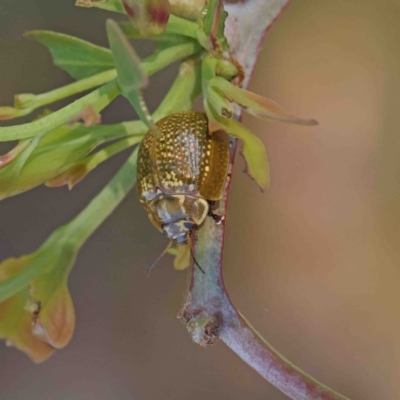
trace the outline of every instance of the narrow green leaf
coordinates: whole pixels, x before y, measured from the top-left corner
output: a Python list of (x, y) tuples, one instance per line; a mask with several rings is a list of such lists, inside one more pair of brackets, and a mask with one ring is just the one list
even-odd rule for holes
[(229, 102), (222, 96), (216, 91), (211, 88), (209, 88), (206, 96), (209, 103), (216, 112), (219, 115), (226, 116), (224, 117), (231, 118), (232, 116), (232, 108)]
[(51, 187), (59, 187), (67, 184), (70, 190), (71, 189), (84, 178), (94, 169), (99, 165), (120, 152), (125, 150), (130, 147), (139, 143), (142, 139), (144, 135), (131, 136), (120, 140), (88, 156), (65, 171), (46, 182), (46, 186)]
[(14, 161), (4, 166), (0, 169), (0, 199), (7, 197), (14, 191), (24, 166), (27, 160), (37, 146), (41, 138), (37, 137), (31, 140), (27, 140), (28, 143), (24, 143), (23, 145), (27, 145), (22, 152), (18, 155)]
[(144, 69), (141, 64), (140, 59), (116, 22), (112, 20), (107, 20), (107, 33), (110, 46), (118, 74), (118, 81), (123, 94), (131, 103), (141, 120), (159, 137), (158, 129), (154, 123), (148, 110), (140, 90), (148, 85), (148, 79)]
[(209, 0), (204, 7), (203, 12), (203, 17), (201, 21), (203, 31), (205, 35), (208, 39), (213, 49), (218, 51), (221, 53), (224, 51), (230, 50), (224, 35), (224, 31), (225, 21), (228, 15), (224, 8), (222, 0)]
[(1, 168), (15, 160), (29, 145), (31, 142), (31, 140), (22, 140), (12, 149), (7, 153), (4, 155), (0, 157), (0, 168)]
[[(33, 335), (32, 330), (32, 314), (24, 308), (29, 300), (29, 288), (27, 287), (12, 297), (0, 303), (0, 338), (6, 340), (7, 345), (12, 346), (24, 352), (30, 357), (33, 362), (39, 363), (44, 361), (55, 352), (53, 348)], [(14, 261), (12, 258), (8, 261)], [(18, 266), (16, 262), (13, 264)]]
[(107, 20), (107, 33), (112, 55), (118, 74), (118, 80), (123, 92), (128, 92), (146, 87), (148, 83), (148, 77), (141, 64), (141, 61), (120, 28), (116, 22), (112, 20)]
[(215, 77), (209, 81), (208, 85), (220, 94), (220, 96), (224, 97), (230, 101), (234, 102), (243, 108), (247, 112), (259, 118), (261, 118), (302, 125), (306, 125), (310, 126), (319, 124), (315, 119), (305, 119), (296, 117), (288, 113), (274, 101), (241, 88), (235, 86), (223, 78)]
[(259, 137), (239, 122), (235, 120), (226, 118), (219, 115), (215, 112), (205, 100), (204, 105), (209, 121), (210, 131), (214, 132), (218, 130), (223, 130), (232, 136), (243, 141), (243, 153), (247, 166), (247, 171), (250, 177), (254, 179), (259, 186), (263, 190), (268, 188), (270, 182), (269, 171), (269, 166), (266, 149)]
[(54, 64), (65, 70), (75, 79), (82, 79), (114, 68), (114, 62), (110, 50), (75, 37), (51, 31), (39, 30), (27, 32), (27, 36), (35, 39), (46, 46), (50, 51), (53, 58)]
[[(116, 125), (105, 125), (86, 127), (79, 125), (73, 127), (65, 125), (54, 130), (44, 137), (37, 146), (26, 159), (24, 163), (24, 168), (20, 168), (19, 164), (13, 162), (0, 168), (0, 199), (14, 195), (31, 189), (48, 181), (70, 168), (85, 157), (94, 149), (101, 144), (111, 140), (125, 137), (130, 133), (127, 129), (125, 124), (118, 124)], [(139, 132), (144, 132), (145, 128), (144, 124), (137, 122)]]

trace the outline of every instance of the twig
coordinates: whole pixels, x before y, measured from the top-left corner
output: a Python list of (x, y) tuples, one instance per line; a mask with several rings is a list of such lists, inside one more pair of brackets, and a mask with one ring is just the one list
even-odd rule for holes
[[(184, 304), (178, 316), (185, 323), (193, 341), (204, 347), (211, 345), (220, 339), (263, 377), (292, 399), (299, 400), (343, 400), (347, 398), (335, 392), (311, 377), (292, 364), (265, 341), (233, 306), (224, 285), (222, 273), (222, 256), (224, 241), (227, 203), (230, 185), (229, 179), (216, 214), (225, 216), (222, 223), (218, 225), (209, 217), (198, 233), (198, 241), (196, 247), (196, 258), (205, 270), (204, 274), (197, 268), (193, 268), (190, 283)], [(242, 2), (232, 1), (225, 6), (229, 14), (226, 26), (226, 33), (234, 57), (243, 65), (246, 76), (243, 86), (248, 86), (264, 34), (286, 5), (289, 0), (249, 0)], [(231, 162), (233, 166), (236, 146), (234, 141)], [(240, 114), (236, 112), (236, 117), (240, 119)]]

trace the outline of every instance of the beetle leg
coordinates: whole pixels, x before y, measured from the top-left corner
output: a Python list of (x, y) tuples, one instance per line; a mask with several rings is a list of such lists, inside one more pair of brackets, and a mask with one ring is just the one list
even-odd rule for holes
[(207, 214), (209, 216), (215, 221), (217, 225), (221, 224), (224, 219), (224, 216), (221, 216), (212, 212), (211, 210), (216, 206), (217, 202), (212, 200), (207, 200), (208, 203), (210, 208)]
[(195, 234), (193, 229), (192, 231), (190, 231), (188, 235), (187, 235), (190, 252), (192, 258), (195, 264), (204, 275), (205, 273), (205, 272), (201, 266), (200, 266), (195, 257), (194, 252), (195, 254), (194, 247)]
[(216, 214), (211, 211), (209, 211), (207, 215), (209, 216), (215, 221), (217, 225), (220, 225), (225, 218), (226, 217), (222, 216)]

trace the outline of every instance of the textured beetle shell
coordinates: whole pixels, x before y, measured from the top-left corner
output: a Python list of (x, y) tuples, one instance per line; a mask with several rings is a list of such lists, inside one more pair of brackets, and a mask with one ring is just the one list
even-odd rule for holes
[[(152, 132), (148, 131), (143, 140), (138, 154), (138, 170), (137, 189), (139, 199), (146, 209), (152, 222), (155, 222), (151, 215), (151, 211), (148, 207), (148, 203), (158, 195), (162, 194), (181, 195), (188, 195), (212, 201), (218, 200), (222, 197), (229, 166), (229, 141), (228, 136), (223, 130), (210, 134), (208, 130), (208, 121), (205, 113), (190, 111), (177, 113), (162, 119), (156, 123), (161, 133), (161, 137), (156, 138)], [(153, 159), (150, 155), (154, 152)]]

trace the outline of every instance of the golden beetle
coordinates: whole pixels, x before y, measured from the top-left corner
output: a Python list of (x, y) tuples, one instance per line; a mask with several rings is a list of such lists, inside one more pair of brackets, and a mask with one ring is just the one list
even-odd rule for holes
[(208, 129), (208, 120), (205, 113), (192, 111), (186, 111), (173, 114), (160, 120), (156, 124), (162, 135), (157, 138), (151, 130), (147, 132), (139, 149), (137, 187), (138, 196), (152, 223), (167, 237), (180, 243), (187, 243), (190, 238), (191, 232), (199, 227), (210, 212), (210, 204), (221, 199), (228, 173), (230, 149), (228, 135), (223, 131), (218, 131), (211, 134)]

